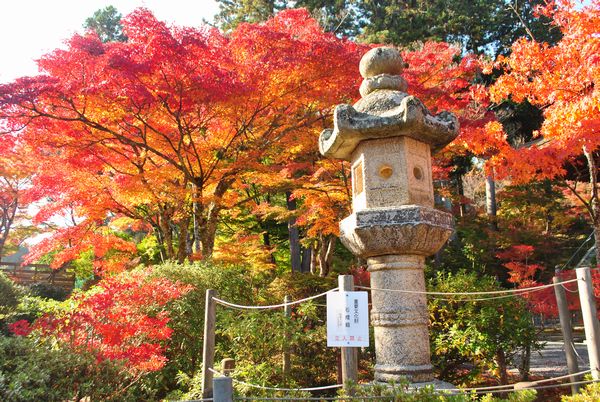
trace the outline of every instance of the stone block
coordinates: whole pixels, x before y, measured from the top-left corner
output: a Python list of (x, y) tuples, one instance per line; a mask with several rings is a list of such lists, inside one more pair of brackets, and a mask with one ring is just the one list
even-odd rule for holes
[(433, 188), (431, 174), (431, 158), (429, 145), (415, 140), (409, 137), (394, 137), (381, 139), (362, 141), (355, 150), (352, 155), (353, 207), (354, 211), (368, 209), (392, 207), (406, 205), (420, 205), (433, 207), (434, 203)]
[(432, 255), (440, 249), (453, 232), (453, 218), (451, 214), (428, 207), (413, 205), (406, 206), (372, 209), (357, 211), (340, 222), (340, 238), (343, 244), (356, 255), (363, 258), (393, 254), (410, 254), (426, 256)]

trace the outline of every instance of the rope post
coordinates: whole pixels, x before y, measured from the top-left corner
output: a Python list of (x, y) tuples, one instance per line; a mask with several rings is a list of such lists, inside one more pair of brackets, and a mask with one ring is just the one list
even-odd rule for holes
[(577, 268), (576, 271), (579, 294), (586, 338), (586, 342), (590, 364), (591, 373), (594, 380), (600, 380), (600, 359), (598, 343), (600, 339), (600, 325), (597, 318), (597, 312), (591, 274), (589, 267)]
[[(573, 338), (571, 317), (568, 306), (565, 290), (559, 277), (555, 276), (553, 278), (554, 289), (558, 307), (559, 317), (564, 344), (563, 347), (565, 352), (569, 374), (573, 374), (579, 372), (578, 364), (573, 345)], [(579, 384), (571, 384), (571, 392), (573, 396), (579, 392)], [(572, 383), (580, 381), (580, 376), (570, 376), (568, 380)]]
[[(342, 372), (342, 380), (345, 388), (348, 389), (349, 386), (348, 381), (357, 382), (358, 374), (358, 355), (356, 347), (342, 347), (341, 350)], [(339, 291), (354, 291), (354, 279), (352, 275), (339, 275), (338, 277)]]
[(202, 398), (211, 398), (213, 395), (213, 374), (211, 370), (214, 368), (215, 344), (216, 304), (213, 297), (217, 297), (217, 292), (212, 289), (207, 289), (206, 292), (204, 329), (203, 352), (202, 381)]
[[(290, 329), (286, 329), (284, 334), (283, 353), (283, 365), (282, 370), (284, 378), (286, 381), (290, 371), (291, 365), (291, 360), (290, 349), (289, 345), (291, 337), (289, 330)], [(289, 304), (291, 301), (291, 297), (286, 295), (284, 298), (285, 307), (284, 305), (284, 313), (285, 317), (289, 319), (291, 316), (291, 305)]]
[(212, 386), (214, 390), (213, 397), (213, 402), (233, 402), (233, 383), (231, 377), (224, 376), (222, 377), (215, 377), (212, 381)]

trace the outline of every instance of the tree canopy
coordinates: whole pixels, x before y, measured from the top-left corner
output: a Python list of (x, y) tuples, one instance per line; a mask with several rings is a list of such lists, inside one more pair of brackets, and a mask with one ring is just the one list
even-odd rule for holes
[[(109, 252), (111, 244), (124, 253), (134, 250), (112, 234), (106, 223), (107, 215), (113, 225), (141, 222), (137, 228), (154, 231), (165, 248), (166, 257), (183, 259), (191, 253), (190, 240), (193, 236), (201, 247), (197, 252), (207, 257), (212, 255), (220, 210), (243, 201), (234, 188), (244, 188), (247, 172), (275, 176), (286, 166), (297, 164), (296, 154), (315, 149), (313, 141), (333, 105), (345, 99), (347, 85), (358, 87), (355, 67), (362, 51), (360, 46), (324, 33), (305, 11), (284, 11), (264, 25), (244, 25), (227, 37), (215, 29), (168, 28), (147, 10), (140, 9), (123, 20), (127, 42), (102, 42), (97, 35), (73, 36), (66, 50), (57, 50), (39, 60), (44, 73), (37, 77), (20, 79), (1, 88), (2, 115), (9, 120), (9, 128), (18, 131), (21, 140), (36, 145), (35, 157), (40, 168), (33, 184), (39, 197), (51, 197), (38, 215), (38, 222), (72, 207), (74, 214), (73, 226), (58, 230), (55, 239), (68, 246), (54, 258), (57, 265), (92, 247), (98, 257), (110, 254), (114, 260), (120, 253)], [(52, 239), (39, 246), (35, 258), (50, 250)], [(197, 232), (188, 233), (193, 225)]]
[(536, 15), (535, 8), (546, 3), (542, 0), (495, 0), (491, 1), (479, 0), (475, 1), (463, 0), (423, 0), (403, 1), (381, 0), (308, 0), (295, 1), (249, 0), (218, 0), (220, 11), (216, 18), (217, 25), (227, 30), (232, 29), (240, 23), (265, 21), (279, 11), (291, 7), (306, 7), (327, 31), (356, 38), (367, 43), (382, 43), (406, 46), (415, 42), (432, 41), (442, 41), (460, 44), (463, 50), (467, 52), (495, 54), (505, 54), (516, 39), (525, 36), (533, 36), (537, 39), (553, 43), (560, 38), (560, 30), (552, 26), (548, 17)]
[(600, 205), (598, 183), (598, 150), (600, 146), (600, 95), (597, 84), (600, 78), (600, 39), (597, 34), (597, 28), (600, 23), (600, 2), (594, 0), (589, 5), (581, 7), (567, 1), (559, 1), (557, 9), (550, 5), (540, 11), (562, 31), (562, 39), (554, 45), (545, 42), (524, 38), (514, 42), (509, 57), (499, 57), (494, 66), (504, 72), (490, 89), (492, 99), (497, 102), (507, 99), (517, 102), (527, 101), (543, 109), (544, 122), (535, 134), (537, 139), (528, 146), (516, 148), (506, 147), (491, 159), (497, 173), (518, 182), (566, 177), (568, 165), (578, 165), (577, 157), (583, 154), (587, 163), (587, 171), (577, 179), (589, 181), (588, 195), (580, 192), (575, 183), (565, 182), (584, 204), (589, 214), (596, 233), (596, 249), (600, 251)]

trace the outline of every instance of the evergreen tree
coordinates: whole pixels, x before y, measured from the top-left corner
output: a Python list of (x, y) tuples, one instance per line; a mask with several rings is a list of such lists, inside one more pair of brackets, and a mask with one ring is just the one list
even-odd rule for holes
[(560, 39), (560, 32), (548, 24), (548, 18), (535, 18), (534, 13), (535, 6), (544, 2), (540, 0), (362, 0), (361, 11), (367, 23), (362, 34), (362, 41), (378, 43), (389, 43), (406, 46), (416, 41), (436, 40), (462, 44), (463, 50), (480, 54), (485, 53), (497, 55), (506, 52), (510, 46), (517, 38), (525, 36), (535, 36), (537, 40), (553, 43)]
[(360, 6), (360, 0), (299, 0), (295, 1), (285, 0), (218, 0), (220, 11), (215, 17), (216, 25), (226, 31), (232, 30), (238, 25), (245, 22), (252, 23), (265, 21), (279, 11), (289, 8), (307, 8), (313, 17), (318, 20), (321, 26), (327, 31), (346, 36), (354, 37), (361, 32), (361, 23), (364, 23), (363, 13)]
[(121, 22), (122, 16), (115, 7), (111, 5), (106, 7), (106, 8), (95, 11), (92, 17), (87, 18), (84, 24), (84, 28), (94, 30), (103, 42), (113, 42), (117, 41), (122, 42), (126, 41), (127, 37), (123, 34)]
[(267, 0), (218, 0), (220, 11), (215, 17), (216, 24), (223, 30), (228, 31), (235, 29), (240, 23), (253, 23), (265, 21), (281, 10), (287, 8), (287, 1)]

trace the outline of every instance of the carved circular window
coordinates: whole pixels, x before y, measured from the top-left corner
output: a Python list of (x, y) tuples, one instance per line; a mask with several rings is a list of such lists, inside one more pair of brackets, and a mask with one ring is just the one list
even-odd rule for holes
[(384, 165), (380, 167), (379, 171), (379, 175), (385, 179), (387, 179), (391, 177), (393, 173), (393, 170), (391, 166), (387, 165)]
[(418, 180), (423, 180), (424, 176), (422, 169), (419, 167), (415, 166), (413, 169), (413, 173), (414, 177)]

